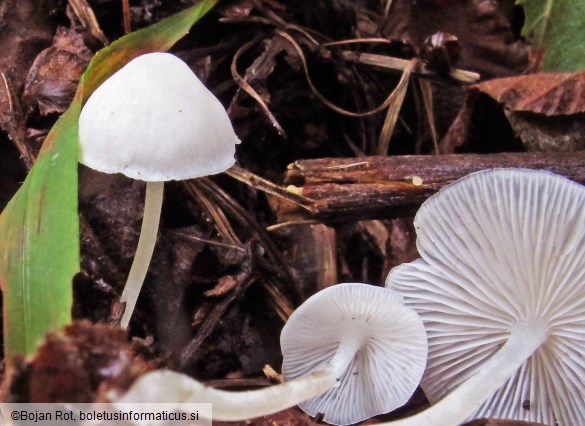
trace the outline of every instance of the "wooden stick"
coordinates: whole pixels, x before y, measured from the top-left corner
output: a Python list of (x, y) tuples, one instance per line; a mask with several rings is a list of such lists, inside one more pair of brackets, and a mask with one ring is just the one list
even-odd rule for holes
[(446, 185), (470, 173), (488, 168), (510, 167), (548, 170), (585, 184), (585, 151), (570, 153), (511, 153), (489, 154), (457, 154), (438, 156), (409, 156), (369, 157), (345, 159), (330, 159), (302, 160), (289, 165), (285, 178), (285, 184), (295, 189), (298, 194), (314, 202), (312, 213), (288, 203), (279, 206), (277, 210), (278, 221), (305, 219), (317, 219), (327, 221), (335, 221), (390, 218), (412, 215), (427, 198)]

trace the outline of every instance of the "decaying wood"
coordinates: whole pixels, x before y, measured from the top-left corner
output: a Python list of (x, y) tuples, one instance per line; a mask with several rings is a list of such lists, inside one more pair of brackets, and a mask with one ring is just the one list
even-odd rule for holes
[(585, 151), (570, 153), (511, 153), (489, 154), (457, 154), (438, 156), (404, 156), (303, 160), (290, 164), (284, 180), (289, 190), (313, 201), (313, 214), (289, 203), (280, 203), (277, 211), (278, 221), (284, 221), (309, 218), (330, 221), (392, 218), (412, 215), (427, 198), (446, 185), (470, 173), (484, 169), (504, 167), (543, 169), (565, 176), (580, 183), (585, 183)]

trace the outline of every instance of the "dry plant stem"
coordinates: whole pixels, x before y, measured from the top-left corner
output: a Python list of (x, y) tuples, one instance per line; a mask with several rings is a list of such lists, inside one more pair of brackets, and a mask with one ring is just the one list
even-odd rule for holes
[[(254, 39), (240, 47), (233, 57), (230, 69), (233, 79), (239, 86), (243, 90), (256, 101), (279, 134), (282, 137), (286, 138), (286, 133), (274, 115), (273, 115), (265, 101), (246, 79), (246, 77), (242, 77), (237, 70), (238, 61), (241, 55), (252, 47), (256, 45), (258, 41)], [(259, 57), (252, 66), (256, 70), (260, 73), (259, 67), (261, 62)], [(227, 111), (230, 111), (235, 101), (236, 97), (234, 97), (234, 100)]]
[(291, 407), (313, 397), (323, 394), (334, 386), (338, 379), (350, 365), (360, 347), (360, 343), (357, 339), (354, 341), (342, 342), (335, 355), (325, 368), (284, 383), (257, 390), (235, 392), (215, 389), (201, 384), (188, 398), (198, 402), (203, 401), (213, 403), (213, 420), (235, 421), (248, 419), (271, 414)]
[(129, 0), (122, 0), (123, 16), (123, 21), (125, 35), (131, 32), (131, 14), (130, 9)]
[(467, 419), (510, 378), (546, 339), (547, 330), (539, 324), (525, 324), (513, 329), (508, 340), (481, 368), (477, 373), (460, 385), (448, 395), (431, 407), (420, 413), (404, 419), (380, 424), (380, 426), (455, 426), (461, 424)]
[[(315, 86), (310, 76), (306, 59), (301, 47), (290, 34), (279, 30), (275, 32), (281, 37), (289, 42), (298, 55), (303, 65), (303, 68), (306, 80), (314, 96), (318, 99), (325, 105), (339, 114), (357, 118), (370, 116), (382, 111), (391, 105), (395, 100), (398, 95), (398, 89), (394, 89), (382, 103), (373, 109), (363, 112), (355, 112), (340, 107), (327, 99)], [(404, 79), (409, 61), (404, 61), (408, 64), (401, 70)]]
[(103, 33), (98, 23), (93, 10), (86, 0), (69, 0), (68, 3), (72, 8), (74, 12), (77, 17), (81, 22), (85, 28), (89, 28), (91, 35), (105, 45), (108, 45), (109, 43), (107, 39)]
[[(342, 57), (347, 61), (374, 66), (396, 72), (402, 72), (408, 65), (408, 60), (381, 55), (348, 51), (342, 51)], [(464, 84), (476, 83), (479, 79), (480, 75), (476, 73), (459, 69), (452, 69), (449, 73), (449, 77), (455, 81)], [(445, 80), (436, 73), (427, 69), (423, 66), (414, 70), (413, 75), (417, 77)]]
[(143, 218), (137, 249), (129, 274), (127, 281), (120, 299), (120, 303), (126, 303), (125, 310), (121, 320), (120, 326), (125, 329), (129, 323), (149, 267), (157, 237), (163, 198), (164, 182), (147, 182)]
[(387, 111), (385, 120), (380, 133), (377, 151), (377, 155), (386, 155), (389, 149), (390, 139), (394, 132), (395, 127), (408, 87), (412, 71), (419, 61), (417, 59), (409, 60), (407, 66), (403, 71), (401, 78), (394, 91), (395, 97), (389, 106)]

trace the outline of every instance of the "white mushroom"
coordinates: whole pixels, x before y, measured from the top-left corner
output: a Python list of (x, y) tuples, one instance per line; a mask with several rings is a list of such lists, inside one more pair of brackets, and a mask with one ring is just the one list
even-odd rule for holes
[(426, 333), (417, 314), (404, 306), (402, 297), (396, 293), (366, 284), (341, 284), (323, 290), (307, 300), (290, 318), (281, 332), (281, 347), (284, 357), (282, 372), (287, 380), (305, 376), (322, 368), (338, 381), (336, 385), (325, 393), (298, 406), (312, 416), (322, 413), (324, 421), (338, 425), (352, 424), (395, 409), (405, 404), (417, 388), (426, 364), (427, 354)]
[(421, 384), (430, 401), (436, 404), (424, 412), (391, 425), (456, 425), (471, 417), (503, 418), (569, 426), (585, 424), (585, 361), (585, 188), (567, 179), (547, 172), (516, 169), (495, 169), (472, 174), (445, 188), (425, 202), (416, 216), (417, 244), (421, 259), (395, 268), (388, 277), (387, 287), (404, 295), (406, 304), (417, 311), (425, 323), (429, 339), (429, 362)]
[(180, 180), (220, 173), (234, 164), (235, 144), (240, 143), (221, 103), (205, 87), (186, 64), (174, 55), (166, 53), (151, 53), (135, 58), (100, 85), (89, 98), (83, 108), (79, 120), (80, 162), (96, 170), (107, 173), (122, 173), (132, 178), (147, 181), (143, 223), (136, 254), (121, 300), (127, 304), (120, 324), (125, 328), (128, 324), (145, 277), (155, 244), (163, 196), (163, 181)]
[(351, 424), (378, 414), (388, 412), (404, 404), (410, 397), (418, 385), (426, 364), (427, 346), (425, 330), (421, 320), (413, 310), (404, 306), (402, 296), (384, 288), (355, 283), (334, 285), (312, 296), (291, 315), (281, 334), (281, 344), (284, 355), (283, 372), (289, 381), (260, 390), (233, 392), (213, 389), (179, 373), (156, 371), (142, 376), (118, 402), (212, 402), (214, 419), (231, 421), (248, 419), (277, 412), (305, 401), (301, 407), (312, 415), (323, 412), (325, 421), (337, 424)]

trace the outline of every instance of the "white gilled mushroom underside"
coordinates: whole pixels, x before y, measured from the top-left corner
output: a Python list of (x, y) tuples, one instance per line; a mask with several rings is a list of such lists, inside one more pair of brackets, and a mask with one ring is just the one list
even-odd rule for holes
[(288, 382), (263, 389), (239, 392), (224, 391), (208, 387), (184, 375), (167, 371), (156, 371), (142, 376), (118, 402), (212, 402), (214, 419), (231, 421), (242, 420), (274, 413), (301, 403), (303, 409), (313, 415), (323, 413), (325, 421), (336, 424), (352, 424), (378, 414), (391, 411), (407, 402), (417, 387), (426, 363), (427, 348), (426, 335), (422, 321), (412, 309), (405, 307), (401, 296), (384, 288), (355, 283), (334, 285), (312, 296), (292, 314), (281, 335), (281, 345), (284, 355), (283, 372)]
[(225, 110), (219, 101), (201, 82), (186, 64), (174, 55), (166, 53), (150, 53), (135, 58), (114, 74), (95, 90), (84, 105), (79, 120), (79, 141), (80, 145), (79, 162), (103, 173), (121, 173), (129, 177), (147, 182), (143, 222), (137, 250), (121, 300), (126, 306), (121, 322), (124, 328), (128, 325), (150, 262), (156, 240), (162, 202), (164, 181), (189, 179), (223, 172), (234, 164), (235, 144), (239, 143)]
[(585, 187), (547, 172), (516, 169), (497, 169), (475, 173), (445, 188), (425, 202), (416, 216), (417, 244), (421, 259), (395, 268), (388, 277), (387, 286), (405, 296), (405, 302), (419, 313), (425, 323), (429, 339), (429, 361), (421, 386), (434, 406), (419, 415), (392, 424), (455, 426), (468, 418), (486, 417), (533, 421), (551, 425), (568, 426), (585, 424), (585, 298)]
[(306, 301), (290, 318), (281, 332), (281, 347), (284, 357), (282, 372), (287, 380), (305, 376), (326, 366), (330, 369), (339, 382), (324, 394), (299, 404), (300, 408), (313, 416), (322, 414), (325, 422), (338, 425), (352, 424), (380, 414), (389, 412), (405, 404), (417, 388), (426, 363), (427, 353), (426, 334), (419, 317), (411, 310), (404, 306), (402, 297), (397, 293), (366, 284), (340, 284), (321, 291)]

